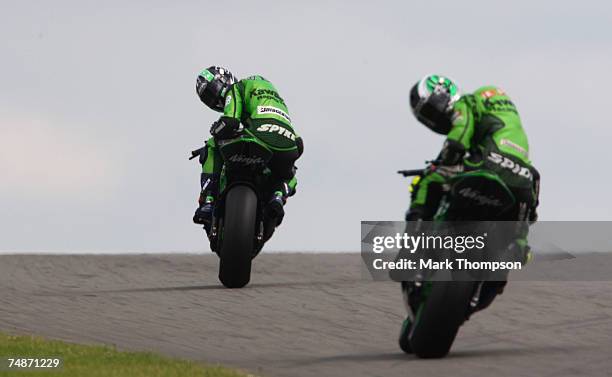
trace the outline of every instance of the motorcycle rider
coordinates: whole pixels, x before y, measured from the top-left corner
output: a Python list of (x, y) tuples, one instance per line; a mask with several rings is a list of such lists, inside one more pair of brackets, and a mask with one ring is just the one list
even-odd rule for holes
[(221, 140), (233, 138), (244, 132), (248, 132), (267, 145), (275, 153), (267, 165), (270, 169), (271, 195), (264, 212), (271, 218), (276, 218), (276, 226), (281, 224), (284, 214), (283, 207), (289, 197), (295, 193), (297, 183), (294, 163), (303, 153), (303, 143), (301, 137), (297, 135), (292, 125), (285, 102), (271, 82), (257, 75), (237, 80), (229, 70), (218, 66), (212, 66), (198, 73), (196, 84), (196, 91), (201, 101), (212, 110), (223, 113), (219, 120), (214, 122), (210, 130), (212, 137), (207, 140), (204, 148), (200, 155), (200, 162), (202, 166), (200, 195), (198, 201), (198, 206), (193, 217), (194, 224), (209, 225), (219, 190), (219, 181), (223, 162), (216, 144)]
[[(529, 144), (516, 107), (504, 91), (495, 86), (484, 86), (469, 94), (462, 94), (455, 82), (443, 75), (427, 75), (417, 82), (410, 90), (410, 105), (413, 113), (418, 121), (433, 131), (446, 136), (442, 149), (434, 163), (426, 171), (422, 177), (416, 177), (411, 184), (411, 203), (406, 216), (408, 233), (422, 221), (433, 220), (450, 178), (465, 171), (484, 170), (495, 173), (508, 187), (518, 201), (506, 220), (535, 222), (537, 218), (536, 208), (538, 204), (539, 186), (539, 174), (529, 161)], [(496, 295), (502, 292), (505, 282), (491, 282), (484, 287), (477, 310), (481, 310), (490, 305)], [(524, 263), (531, 258), (525, 230), (512, 245), (523, 258)], [(417, 303), (412, 301), (415, 285), (411, 282), (402, 282), (402, 289), (407, 309), (414, 314)], [(411, 315), (404, 322), (400, 336), (400, 343), (409, 330)]]

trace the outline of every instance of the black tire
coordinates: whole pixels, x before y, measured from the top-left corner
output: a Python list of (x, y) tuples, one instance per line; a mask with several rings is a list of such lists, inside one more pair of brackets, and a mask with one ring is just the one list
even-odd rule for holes
[(470, 302), (475, 288), (475, 281), (433, 281), (428, 297), (419, 309), (409, 337), (411, 350), (420, 358), (441, 358), (448, 354), (459, 328), (466, 319)]
[(221, 246), (219, 254), (220, 258), (219, 279), (226, 288), (242, 288), (250, 282), (251, 264), (254, 247), (255, 229), (257, 213), (257, 196), (251, 187), (244, 185), (238, 185), (231, 188), (225, 198), (224, 221)]

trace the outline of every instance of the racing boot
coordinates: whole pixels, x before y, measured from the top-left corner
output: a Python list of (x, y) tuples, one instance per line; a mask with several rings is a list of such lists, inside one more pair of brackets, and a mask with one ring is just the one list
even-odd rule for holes
[(271, 198), (266, 206), (265, 212), (267, 217), (276, 220), (276, 226), (281, 224), (285, 214), (284, 210), (284, 206), (288, 197), (281, 191), (275, 191)]
[(193, 222), (200, 225), (210, 226), (214, 209), (214, 204), (218, 190), (218, 175), (213, 174), (201, 173), (201, 190), (198, 202), (198, 207), (195, 212), (193, 218)]
[[(474, 313), (485, 309), (490, 306), (496, 297), (504, 292), (505, 287), (507, 284), (507, 273), (505, 279), (498, 281), (486, 281), (482, 283), (477, 301), (476, 306), (470, 309), (470, 315)], [(519, 261), (524, 266), (533, 259), (531, 248), (528, 244), (526, 238), (519, 238), (510, 244), (507, 249), (507, 255), (510, 261)]]
[(420, 303), (420, 288), (422, 283), (403, 281), (401, 284), (403, 301), (408, 314), (404, 321), (402, 323), (399, 336), (399, 346), (404, 352), (409, 354), (413, 353), (410, 343), (409, 337), (412, 325), (414, 322), (417, 308)]
[(193, 222), (200, 225), (209, 226), (212, 220), (212, 216), (214, 209), (214, 197), (206, 194), (202, 192), (198, 201), (199, 205), (194, 214), (193, 218)]
[(295, 177), (288, 181), (283, 181), (277, 186), (272, 195), (265, 209), (265, 215), (269, 218), (276, 219), (276, 226), (281, 225), (285, 213), (283, 208), (287, 201), (288, 197), (295, 195)]

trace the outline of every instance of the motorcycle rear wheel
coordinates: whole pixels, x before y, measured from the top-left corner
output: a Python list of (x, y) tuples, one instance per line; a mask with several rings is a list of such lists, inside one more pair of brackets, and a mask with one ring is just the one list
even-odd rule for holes
[(226, 288), (242, 288), (250, 282), (251, 267), (254, 245), (258, 201), (257, 196), (251, 187), (244, 185), (238, 185), (231, 188), (225, 199), (225, 204), (221, 246), (219, 254), (220, 258), (219, 279)]
[(420, 306), (409, 334), (410, 349), (420, 358), (441, 358), (448, 354), (456, 336), (459, 328), (467, 318), (469, 304), (475, 288), (475, 281), (431, 281), (432, 285), (426, 299)]

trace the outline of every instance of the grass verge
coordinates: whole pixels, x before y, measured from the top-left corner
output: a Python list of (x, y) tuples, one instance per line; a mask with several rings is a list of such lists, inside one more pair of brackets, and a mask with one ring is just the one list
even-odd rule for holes
[(110, 346), (86, 345), (81, 345), (31, 336), (13, 336), (0, 333), (0, 358), (5, 360), (9, 357), (57, 357), (63, 359), (63, 366), (58, 369), (46, 369), (14, 370), (0, 369), (0, 376), (37, 377), (49, 376), (56, 377), (80, 377), (84, 376), (93, 377), (101, 376), (124, 377), (174, 376), (189, 377), (195, 376), (202, 377), (244, 377), (251, 376), (234, 370), (219, 366), (206, 365), (190, 361), (173, 359), (147, 352), (121, 352)]

